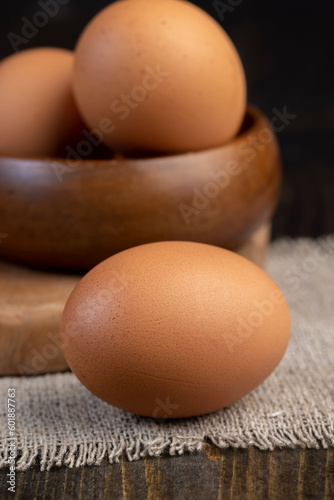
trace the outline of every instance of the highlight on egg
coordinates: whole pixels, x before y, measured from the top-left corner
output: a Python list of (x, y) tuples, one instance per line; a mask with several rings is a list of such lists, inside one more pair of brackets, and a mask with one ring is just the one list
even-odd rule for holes
[(112, 149), (127, 154), (139, 154), (143, 152), (168, 153), (179, 153), (204, 149), (223, 145), (236, 135), (244, 118), (246, 106), (246, 82), (242, 63), (235, 47), (223, 28), (208, 14), (192, 3), (182, 0), (129, 0), (114, 2), (96, 15), (84, 30), (77, 44), (73, 85), (74, 93), (79, 110), (87, 126), (102, 134), (105, 144)]
[(261, 269), (243, 257), (224, 249), (199, 243), (173, 241), (152, 243), (123, 251), (102, 262), (86, 274), (73, 291), (64, 309), (61, 327), (61, 339), (65, 356), (70, 367), (81, 382), (98, 397), (119, 408), (144, 416), (156, 418), (173, 418), (190, 417), (209, 413), (232, 404), (246, 395), (264, 381), (278, 365), (286, 350), (290, 335), (290, 322), (289, 309), (282, 293), (274, 281)]

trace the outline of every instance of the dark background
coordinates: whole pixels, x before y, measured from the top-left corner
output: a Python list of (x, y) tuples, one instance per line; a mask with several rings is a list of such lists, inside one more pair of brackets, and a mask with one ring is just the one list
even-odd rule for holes
[[(221, 19), (216, 9), (214, 1), (198, 1), (192, 1), (206, 10), (222, 25), (235, 43), (244, 65), (248, 84), (249, 101), (257, 105), (270, 117), (274, 108), (281, 110), (286, 105), (288, 112), (298, 115), (278, 136), (281, 145), (284, 168), (284, 181), (281, 202), (274, 221), (273, 238), (286, 234), (293, 236), (315, 236), (334, 231), (334, 153), (333, 146), (334, 116), (334, 79), (333, 58), (334, 0), (313, 1), (293, 0), (225, 0), (221, 3), (230, 6)], [(73, 48), (82, 29), (96, 13), (111, 2), (107, 0), (58, 0), (67, 3), (59, 6), (59, 13), (25, 45), (21, 44), (20, 49), (45, 45)], [(0, 59), (14, 52), (8, 37), (9, 31), (21, 35), (25, 17), (32, 20), (35, 13), (41, 10), (38, 1), (0, 0)]]

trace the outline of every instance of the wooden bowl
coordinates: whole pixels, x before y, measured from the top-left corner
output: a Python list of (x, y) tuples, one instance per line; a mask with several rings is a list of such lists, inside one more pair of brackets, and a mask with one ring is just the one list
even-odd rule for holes
[(240, 133), (233, 141), (220, 147), (193, 153), (138, 159), (125, 158), (108, 160), (69, 160), (58, 158), (22, 158), (0, 157), (0, 257), (20, 263), (54, 269), (87, 270), (111, 255), (127, 248), (148, 242), (166, 240), (187, 240), (208, 243), (234, 250), (247, 245), (254, 233), (270, 221), (278, 200), (281, 180), (281, 168), (278, 144), (266, 118), (256, 108), (248, 107), (244, 124)]

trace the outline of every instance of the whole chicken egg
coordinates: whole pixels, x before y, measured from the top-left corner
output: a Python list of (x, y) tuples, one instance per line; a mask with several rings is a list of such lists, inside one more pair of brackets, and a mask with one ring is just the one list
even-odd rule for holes
[(65, 148), (79, 133), (85, 127), (76, 107), (72, 92), (71, 84), (74, 60), (73, 52), (67, 50), (55, 48), (38, 48), (23, 51), (4, 59), (0, 64), (0, 108), (1, 112), (0, 131), (0, 154), (18, 156), (52, 156), (64, 154)]
[(102, 262), (85, 275), (73, 291), (64, 309), (61, 328), (61, 338), (65, 355), (70, 367), (81, 382), (98, 397), (119, 408), (141, 415), (156, 418), (174, 418), (195, 416), (211, 412), (232, 404), (257, 387), (278, 365), (287, 347), (290, 334), (290, 319), (288, 307), (282, 293), (274, 281), (262, 270), (246, 259), (229, 251), (205, 244), (186, 242), (159, 242), (144, 245), (123, 251)]
[(244, 71), (238, 54), (228, 35), (217, 22), (201, 9), (189, 2), (178, 0), (123, 0), (114, 3), (103, 10), (91, 21), (84, 31), (77, 45), (74, 78), (74, 93), (83, 118), (89, 127), (103, 131), (108, 122), (108, 130), (104, 135), (105, 144), (113, 149), (133, 154), (140, 152), (158, 152), (168, 153), (200, 150), (221, 145), (231, 139), (238, 131), (244, 118), (246, 102), (246, 87)]

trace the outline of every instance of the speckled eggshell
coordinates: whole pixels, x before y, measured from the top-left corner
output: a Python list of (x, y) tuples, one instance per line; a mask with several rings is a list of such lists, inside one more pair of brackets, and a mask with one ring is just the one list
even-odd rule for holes
[(78, 106), (87, 125), (102, 132), (109, 126), (104, 135), (105, 144), (115, 150), (130, 153), (146, 151), (168, 153), (200, 150), (221, 145), (229, 140), (238, 132), (244, 117), (246, 105), (246, 85), (244, 71), (237, 51), (229, 37), (219, 24), (205, 12), (190, 2), (175, 0), (123, 0), (114, 3), (103, 10), (89, 23), (80, 38), (77, 46), (74, 79), (74, 91)]
[(68, 300), (62, 318), (61, 335), (65, 356), (73, 372), (88, 389), (100, 398), (117, 407), (141, 415), (156, 418), (174, 418), (195, 416), (211, 412), (232, 404), (257, 387), (278, 365), (287, 347), (290, 334), (290, 319), (288, 307), (282, 293), (274, 282), (265, 272), (249, 261), (229, 251), (209, 245), (187, 242), (157, 242), (129, 249), (113, 256), (93, 268), (78, 284)]
[(1, 112), (0, 129), (0, 154), (14, 156), (49, 156), (64, 155), (66, 146), (85, 128), (76, 106), (71, 87), (74, 59), (73, 52), (62, 49), (45, 47), (25, 50), (3, 60), (0, 64), (0, 108)]

